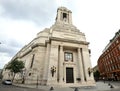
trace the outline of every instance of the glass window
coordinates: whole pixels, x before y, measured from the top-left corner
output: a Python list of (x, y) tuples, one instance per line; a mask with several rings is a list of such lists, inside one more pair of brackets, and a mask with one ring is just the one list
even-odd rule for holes
[(119, 43), (118, 39), (117, 41), (116, 39), (116, 43)]
[(120, 51), (120, 47), (119, 45), (119, 49)]
[(120, 56), (118, 56), (118, 60), (120, 61)]
[(65, 61), (73, 61), (73, 54), (68, 52), (65, 52)]

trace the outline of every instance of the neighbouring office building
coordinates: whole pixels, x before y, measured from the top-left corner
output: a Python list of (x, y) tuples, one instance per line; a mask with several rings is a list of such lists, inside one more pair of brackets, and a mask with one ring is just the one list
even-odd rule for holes
[[(81, 32), (72, 24), (72, 12), (66, 8), (64, 7), (60, 7), (57, 9), (57, 13), (55, 23), (50, 28), (46, 28), (42, 31), (37, 34), (36, 38), (32, 40), (29, 44), (25, 46), (13, 57), (11, 61), (17, 58), (18, 59), (24, 61), (25, 65), (25, 69), (23, 69), (23, 72), (16, 75), (15, 79), (16, 81), (22, 79), (22, 76), (24, 79), (24, 83), (27, 84), (35, 84), (37, 83), (43, 85), (65, 86), (86, 86), (95, 85), (95, 84), (92, 71), (91, 70), (90, 54), (90, 50), (88, 48), (89, 42), (86, 41), (85, 34)], [(12, 77), (10, 73), (6, 69), (6, 72), (4, 68), (3, 76), (4, 74), (4, 79), (9, 77)]]
[(103, 77), (107, 80), (120, 80), (120, 30), (117, 32), (116, 33), (114, 37), (113, 37), (105, 48), (103, 52), (99, 58), (98, 61), (98, 67), (101, 77)]

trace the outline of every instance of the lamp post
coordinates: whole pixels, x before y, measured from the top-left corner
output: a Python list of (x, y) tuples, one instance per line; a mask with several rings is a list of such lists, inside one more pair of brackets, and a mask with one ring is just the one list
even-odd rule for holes
[(55, 71), (56, 73), (56, 67), (54, 65), (52, 68), (51, 66), (51, 72), (53, 78)]
[(24, 85), (25, 81), (26, 70), (25, 67), (22, 71), (22, 82)]
[(90, 77), (92, 72), (92, 68), (89, 67), (88, 70), (89, 77)]

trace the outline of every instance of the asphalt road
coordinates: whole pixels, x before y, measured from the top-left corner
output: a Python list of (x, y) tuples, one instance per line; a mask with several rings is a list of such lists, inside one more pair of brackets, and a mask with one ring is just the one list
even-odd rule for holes
[(40, 89), (34, 88), (29, 88), (23, 87), (19, 87), (11, 85), (6, 85), (0, 84), (0, 91), (45, 91)]

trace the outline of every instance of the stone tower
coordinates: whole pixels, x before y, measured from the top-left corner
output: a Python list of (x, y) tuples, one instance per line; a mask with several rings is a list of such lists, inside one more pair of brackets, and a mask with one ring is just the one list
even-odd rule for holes
[(59, 7), (57, 11), (56, 22), (62, 22), (70, 24), (72, 24), (72, 12), (64, 7), (61, 7), (60, 9)]

